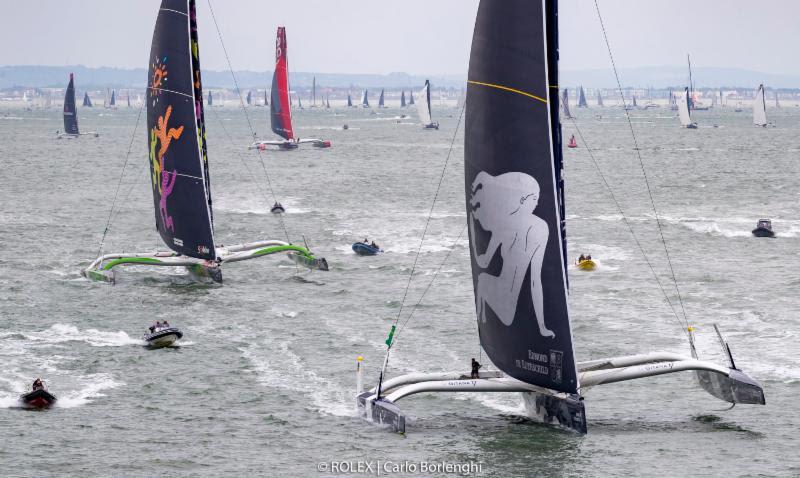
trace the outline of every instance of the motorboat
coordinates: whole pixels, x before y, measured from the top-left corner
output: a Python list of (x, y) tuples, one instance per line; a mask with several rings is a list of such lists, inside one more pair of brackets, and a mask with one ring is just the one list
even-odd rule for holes
[(143, 339), (148, 347), (153, 349), (173, 346), (176, 341), (182, 338), (183, 334), (180, 329), (173, 327), (161, 327), (159, 328), (154, 328), (152, 332), (143, 336)]
[(775, 234), (772, 227), (771, 220), (767, 219), (759, 219), (756, 228), (751, 231), (754, 236), (759, 237), (767, 237), (774, 238)]
[(271, 209), (271, 213), (278, 214), (285, 213), (285, 209), (280, 203), (276, 202)]
[(351, 246), (354, 252), (359, 255), (366, 256), (376, 255), (383, 252), (378, 246), (373, 243), (372, 244), (368, 244), (364, 242), (357, 242)]
[(47, 391), (43, 382), (39, 382), (38, 384), (35, 383), (32, 391), (26, 393), (20, 396), (20, 401), (25, 407), (32, 408), (48, 408), (55, 403), (57, 399), (54, 395)]
[(597, 266), (596, 262), (589, 258), (583, 258), (577, 260), (575, 264), (578, 269), (585, 271), (591, 271), (595, 270)]

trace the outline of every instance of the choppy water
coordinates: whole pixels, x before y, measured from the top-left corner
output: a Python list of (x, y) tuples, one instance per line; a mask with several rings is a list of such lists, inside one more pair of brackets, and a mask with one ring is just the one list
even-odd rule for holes
[[(734, 114), (731, 109), (697, 112), (698, 131), (682, 131), (670, 111), (634, 112), (635, 128), (688, 314), (698, 330), (703, 357), (721, 359), (711, 323), (718, 322), (729, 339), (738, 364), (765, 383), (767, 406), (727, 408), (701, 390), (688, 373), (594, 388), (585, 395), (590, 434), (583, 437), (518, 419), (518, 395), (419, 395), (400, 402), (411, 417), (406, 437), (384, 432), (358, 419), (354, 411), (355, 357), (363, 354), (371, 384), (382, 359), (386, 335), (399, 304), (457, 119), (456, 109), (433, 105), (442, 130), (425, 132), (410, 120), (395, 120), (400, 110), (300, 111), (294, 114), (299, 135), (331, 138), (333, 149), (263, 153), (277, 196), (289, 210), (285, 218), (292, 241), (306, 239), (315, 252), (328, 258), (332, 271), (297, 275), (293, 263), (276, 256), (228, 265), (223, 286), (191, 284), (179, 270), (128, 269), (114, 286), (87, 282), (77, 272), (95, 257), (136, 119), (136, 110), (80, 109), (81, 129), (99, 131), (102, 137), (55, 141), (54, 132), (62, 127), (60, 112), (3, 111), (0, 118), (0, 465), (1, 475), (150, 476), (216, 476), (241, 472), (271, 476), (317, 476), (320, 461), (479, 462), (484, 476), (798, 476), (796, 395), (800, 390), (798, 331), (798, 165), (800, 110), (769, 111), (778, 128), (754, 129), (748, 113)], [(658, 350), (687, 352), (687, 344), (582, 145), (566, 152), (569, 254), (592, 253), (601, 263), (596, 273), (571, 272), (574, 336), (579, 360)], [(467, 369), (470, 357), (479, 356), (466, 242), (462, 238), (409, 325), (400, 331), (389, 373)], [(206, 111), (218, 243), (283, 238), (256, 154), (244, 150), (251, 136), (242, 112), (229, 106)], [(619, 109), (578, 111), (578, 124), (663, 279), (668, 282), (666, 265), (628, 128)], [(121, 212), (111, 225), (105, 251), (148, 251), (160, 245), (153, 224), (144, 130), (140, 123), (120, 193)], [(407, 302), (414, 304), (463, 228), (463, 137), (459, 133)], [(146, 326), (160, 318), (183, 328), (187, 338), (179, 349), (147, 351), (137, 339)], [(60, 399), (56, 408), (36, 413), (16, 408), (16, 398), (36, 376), (43, 376)], [(388, 251), (378, 258), (355, 257), (349, 245), (367, 235)], [(748, 232), (760, 216), (773, 218), (777, 240), (754, 239)], [(267, 132), (264, 109), (248, 110), (258, 132)]]

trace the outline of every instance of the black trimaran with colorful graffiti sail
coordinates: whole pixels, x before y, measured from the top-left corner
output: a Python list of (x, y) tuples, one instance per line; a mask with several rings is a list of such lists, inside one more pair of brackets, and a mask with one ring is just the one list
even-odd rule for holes
[[(95, 132), (90, 132), (80, 133), (78, 125), (77, 111), (74, 81), (74, 75), (70, 72), (70, 79), (65, 94), (63, 109), (63, 114), (64, 132), (57, 131), (57, 139), (65, 138), (70, 139), (79, 137), (83, 135), (91, 135), (98, 138), (99, 133)], [(84, 107), (88, 98), (88, 93), (86, 93), (84, 99)], [(88, 106), (91, 106), (90, 101)]]
[(220, 267), (224, 263), (240, 261), (282, 252), (289, 252), (295, 261), (311, 268), (328, 269), (325, 260), (315, 258), (307, 248), (276, 240), (266, 240), (224, 247), (215, 243), (209, 177), (197, 28), (194, 0), (162, 0), (156, 24), (151, 48), (147, 95), (147, 139), (155, 213), (156, 227), (162, 239), (171, 251), (134, 254), (102, 254), (83, 271), (83, 275), (94, 280), (114, 281), (114, 268), (119, 265), (184, 266), (197, 278), (209, 278), (219, 283), (222, 279)]
[(273, 132), (283, 138), (283, 140), (266, 140), (256, 141), (250, 145), (249, 149), (264, 149), (268, 146), (276, 146), (283, 150), (296, 149), (301, 144), (309, 143), (316, 147), (325, 148), (332, 146), (330, 141), (314, 138), (296, 138), (292, 124), (288, 62), (287, 41), (285, 27), (278, 27), (276, 43), (276, 58), (271, 90), (270, 113), (271, 128)]
[[(713, 396), (731, 403), (764, 404), (764, 392), (758, 383), (733, 365), (723, 366), (697, 359), (691, 327), (688, 332), (691, 356), (665, 352), (655, 352), (575, 363), (569, 314), (560, 123), (559, 118), (557, 0), (482, 0), (477, 13), (469, 68), (465, 126), (465, 188), (474, 293), (481, 346), (499, 371), (476, 372), (479, 378), (471, 378), (470, 372), (414, 373), (385, 380), (386, 360), (377, 387), (357, 395), (357, 404), (363, 416), (401, 432), (405, 430), (405, 416), (396, 403), (406, 396), (426, 392), (522, 392), (526, 413), (532, 417), (585, 433), (587, 428), (582, 393), (592, 386), (682, 371), (695, 371), (701, 386)], [(391, 351), (394, 328), (387, 342)], [(723, 342), (728, 358), (731, 353)]]

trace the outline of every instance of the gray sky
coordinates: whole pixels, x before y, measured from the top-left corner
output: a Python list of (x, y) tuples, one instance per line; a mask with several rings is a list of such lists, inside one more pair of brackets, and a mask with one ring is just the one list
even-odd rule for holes
[[(337, 73), (385, 73), (403, 71), (414, 74), (466, 74), (469, 49), (478, 0), (211, 0), (235, 70), (271, 70), (276, 26), (287, 26), (291, 70)], [(800, 39), (800, 1), (776, 0), (757, 2), (738, 0), (599, 0), (618, 67), (684, 65), (686, 53), (691, 52), (694, 66), (738, 67), (771, 73), (800, 74), (800, 66), (794, 49)], [(0, 0), (0, 65), (59, 65), (82, 64), (87, 66), (146, 67), (150, 41), (159, 0), (28, 0)], [(561, 68), (567, 70), (610, 67), (593, 0), (560, 0)], [(198, 0), (202, 68), (224, 71), (227, 67), (206, 0)]]

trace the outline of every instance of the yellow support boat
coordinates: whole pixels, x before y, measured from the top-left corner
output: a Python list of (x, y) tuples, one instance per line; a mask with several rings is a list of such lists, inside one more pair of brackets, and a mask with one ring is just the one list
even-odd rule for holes
[(576, 261), (576, 265), (580, 270), (589, 271), (593, 271), (595, 270), (597, 266), (595, 262), (593, 260), (589, 259), (583, 259), (585, 260)]

